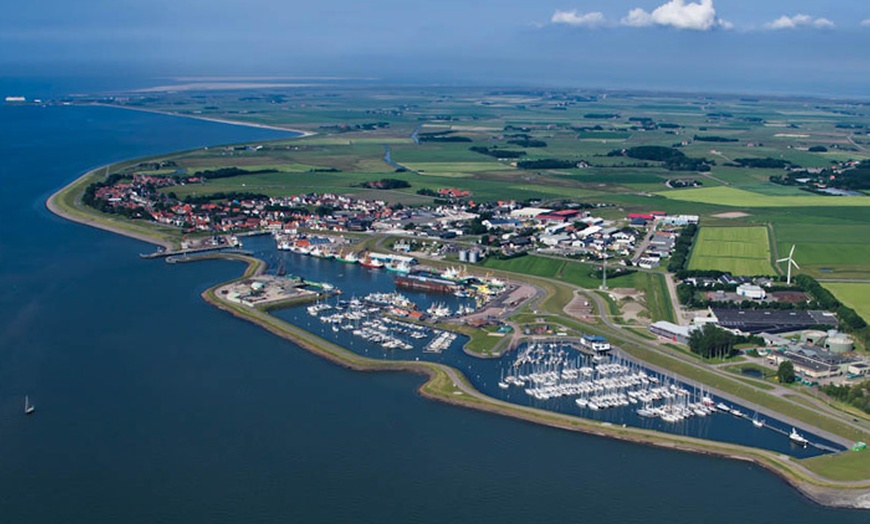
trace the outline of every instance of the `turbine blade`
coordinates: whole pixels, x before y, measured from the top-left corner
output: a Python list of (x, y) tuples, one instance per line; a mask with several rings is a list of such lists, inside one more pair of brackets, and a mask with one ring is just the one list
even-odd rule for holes
[(796, 245), (793, 245), (790, 251), (790, 254), (788, 258), (792, 258), (795, 250)]
[(792, 260), (791, 263), (796, 269), (800, 269), (800, 267), (797, 263)]
[(782, 258), (784, 259), (779, 259), (776, 261), (777, 263), (789, 261), (791, 259), (787, 258)]

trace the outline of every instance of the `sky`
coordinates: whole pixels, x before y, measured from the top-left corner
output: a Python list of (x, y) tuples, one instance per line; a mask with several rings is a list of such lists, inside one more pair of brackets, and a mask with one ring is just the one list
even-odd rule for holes
[(89, 0), (82, 2), (31, 0), (5, 10), (0, 20), (0, 75), (79, 75), (92, 74), (146, 77), (245, 75), (298, 77), (315, 76), (374, 78), (392, 82), (653, 89), (747, 93), (762, 92), (851, 96), (870, 95), (870, 2), (863, 0), (523, 0)]

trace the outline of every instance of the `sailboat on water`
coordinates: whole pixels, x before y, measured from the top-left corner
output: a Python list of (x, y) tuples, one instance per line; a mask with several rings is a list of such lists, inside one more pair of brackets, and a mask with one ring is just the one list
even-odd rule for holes
[(35, 410), (35, 406), (29, 402), (29, 397), (25, 395), (25, 399), (24, 412), (27, 416), (28, 415), (32, 414)]

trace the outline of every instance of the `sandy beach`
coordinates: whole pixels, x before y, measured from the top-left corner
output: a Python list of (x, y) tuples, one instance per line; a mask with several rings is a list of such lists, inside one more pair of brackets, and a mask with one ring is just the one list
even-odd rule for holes
[(143, 112), (177, 117), (188, 118), (205, 121), (225, 124), (288, 132), (297, 133), (301, 135), (299, 138), (303, 138), (315, 135), (318, 133), (303, 130), (256, 123), (225, 119), (196, 115), (171, 112), (152, 109), (108, 104), (95, 102), (90, 105)]

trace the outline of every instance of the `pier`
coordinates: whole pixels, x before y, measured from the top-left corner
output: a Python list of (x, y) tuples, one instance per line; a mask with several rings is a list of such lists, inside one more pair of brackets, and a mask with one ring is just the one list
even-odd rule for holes
[(198, 254), (207, 254), (221, 252), (227, 252), (241, 254), (251, 254), (251, 252), (242, 250), (236, 247), (228, 245), (220, 245), (218, 246), (211, 246), (196, 248), (177, 250), (171, 250), (159, 249), (153, 253), (145, 254), (143, 253), (138, 256), (143, 259), (151, 259), (175, 257)]
[[(199, 260), (211, 257), (216, 254), (234, 254), (239, 255), (252, 256), (253, 252), (237, 248), (218, 248), (214, 249), (188, 250), (181, 252), (175, 252), (165, 255), (159, 255), (164, 257), (166, 263), (173, 264), (180, 262), (186, 262)], [(145, 258), (159, 258), (159, 256), (146, 256)]]

